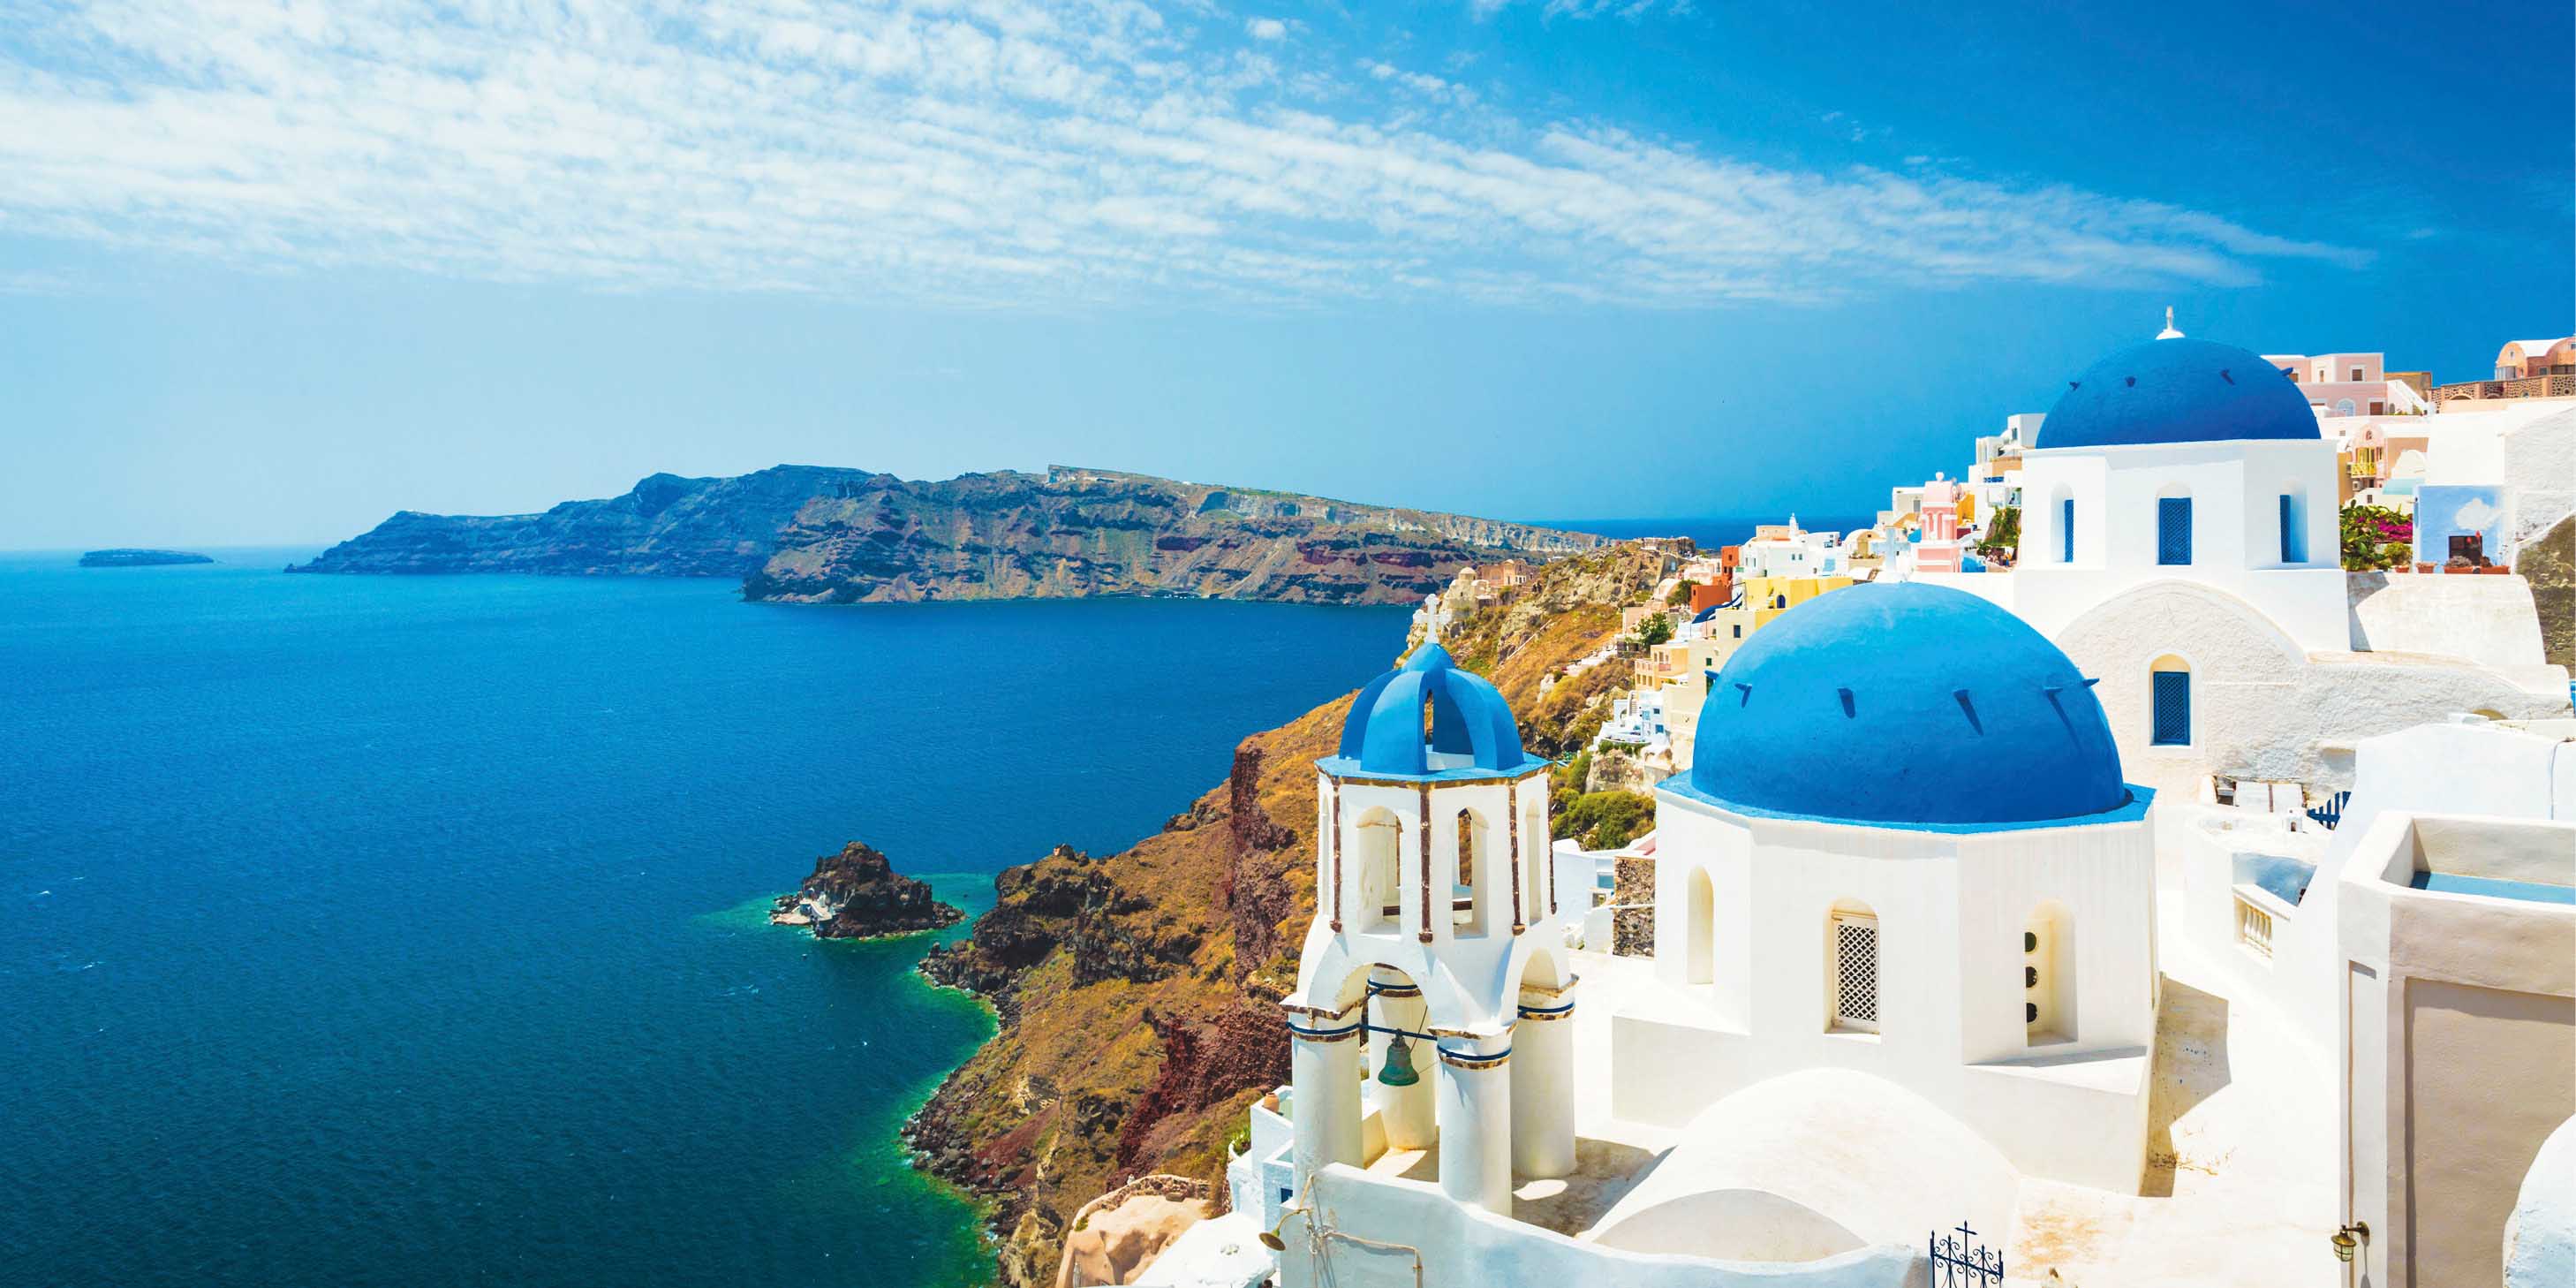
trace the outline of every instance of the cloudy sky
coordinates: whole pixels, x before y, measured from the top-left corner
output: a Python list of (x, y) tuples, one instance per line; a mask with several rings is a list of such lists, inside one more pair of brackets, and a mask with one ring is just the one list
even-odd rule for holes
[(1969, 435), (2048, 402), (2068, 372), (2179, 310), (2185, 330), (2266, 350), (2384, 349), (2392, 367), (2476, 377), (2503, 340), (2571, 328), (2570, 15), (2518, 7), (2509, 25), (2452, 13), (2181, 5), (1960, 19), (1857, 3), (1794, 18), (1707, 0), (1302, 5), (736, 0), (707, 4), (0, 2), (0, 410), (0, 546), (328, 541), (402, 508), (503, 512), (618, 491), (652, 470), (726, 474), (791, 459), (931, 475), (1072, 461), (1528, 518), (1866, 512), (1892, 483), (1960, 465)]

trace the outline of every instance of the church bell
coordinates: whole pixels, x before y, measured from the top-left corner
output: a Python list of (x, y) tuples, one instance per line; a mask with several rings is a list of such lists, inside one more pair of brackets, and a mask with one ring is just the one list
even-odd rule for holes
[(1395, 1087), (1411, 1086), (1419, 1083), (1419, 1076), (1413, 1065), (1408, 1042), (1400, 1033), (1390, 1044), (1385, 1062), (1377, 1078), (1384, 1085)]

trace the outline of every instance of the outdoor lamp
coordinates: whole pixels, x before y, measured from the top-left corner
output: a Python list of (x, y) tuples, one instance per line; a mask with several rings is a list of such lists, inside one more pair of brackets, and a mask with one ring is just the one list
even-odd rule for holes
[(2347, 1263), (2353, 1260), (2356, 1248), (2369, 1239), (2369, 1230), (2366, 1222), (2355, 1221), (2339, 1229), (2329, 1239), (2338, 1261)]

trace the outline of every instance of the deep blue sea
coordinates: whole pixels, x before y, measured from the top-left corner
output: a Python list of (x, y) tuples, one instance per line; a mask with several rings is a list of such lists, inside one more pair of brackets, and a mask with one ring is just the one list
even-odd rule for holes
[(902, 1162), (897, 1125), (991, 1029), (979, 1004), (927, 986), (909, 969), (930, 940), (828, 945), (765, 923), (766, 906), (845, 840), (866, 839), (973, 911), (989, 902), (989, 873), (1066, 841), (1102, 853), (1136, 840), (1224, 776), (1235, 741), (1361, 683), (1401, 647), (1404, 612), (1154, 600), (840, 608), (745, 605), (720, 581), (280, 575), (303, 551), (218, 551), (218, 566), (79, 570), (68, 555), (0, 555), (0, 1281), (10, 1285), (945, 1285), (982, 1283), (989, 1270), (969, 1208)]

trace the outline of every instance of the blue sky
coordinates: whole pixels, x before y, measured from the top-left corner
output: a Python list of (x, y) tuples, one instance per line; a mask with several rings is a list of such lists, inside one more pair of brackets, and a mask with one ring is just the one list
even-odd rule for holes
[(729, 473), (790, 461), (874, 467), (918, 478), (1067, 461), (1512, 517), (1850, 513), (1882, 505), (1887, 485), (1962, 464), (1970, 436), (2049, 402), (2071, 372), (2178, 311), (2185, 331), (2269, 351), (2385, 350), (2391, 367), (2478, 378), (2501, 342), (2576, 326), (2571, 19), (2565, 7), (2111, 5), (1957, 14), (1922, 5), (1519, 2), (1369, 6), (1083, 3), (289, 4), (69, 0), (0, 11), (0, 548), (331, 541), (401, 508), (502, 513), (621, 491), (646, 472)]

